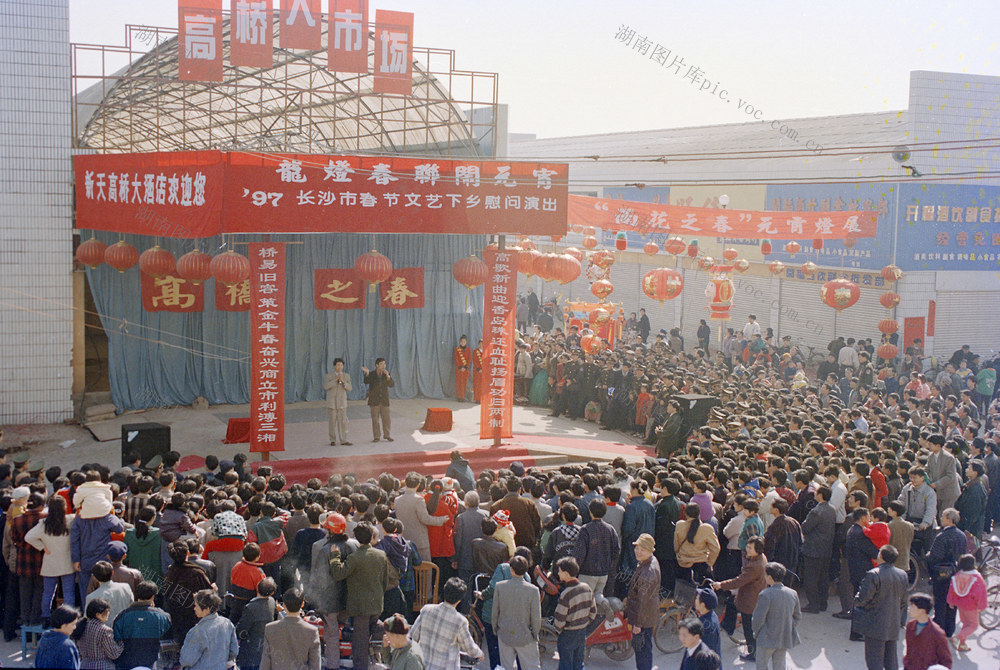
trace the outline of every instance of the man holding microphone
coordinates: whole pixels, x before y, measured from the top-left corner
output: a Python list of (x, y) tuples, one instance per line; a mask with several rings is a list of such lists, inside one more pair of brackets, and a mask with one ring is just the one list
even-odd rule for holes
[(348, 446), (352, 444), (346, 438), (347, 426), (347, 393), (352, 390), (350, 375), (344, 371), (344, 360), (338, 357), (334, 361), (334, 371), (326, 375), (324, 381), (329, 418), (328, 424), (329, 430), (330, 444), (335, 445), (339, 444)]

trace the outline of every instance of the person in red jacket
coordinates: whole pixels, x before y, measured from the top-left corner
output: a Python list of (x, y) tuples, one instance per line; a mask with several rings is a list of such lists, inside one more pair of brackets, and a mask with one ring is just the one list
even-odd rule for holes
[(467, 337), (462, 335), (457, 346), (454, 350), (456, 400), (461, 401), (465, 401), (469, 377), (469, 372), (472, 361), (472, 353), (467, 343)]
[(428, 490), (424, 495), (427, 505), (427, 510), (432, 516), (441, 517), (447, 517), (447, 521), (439, 526), (428, 526), (427, 530), (430, 547), (430, 560), (439, 566), (441, 578), (446, 581), (445, 576), (449, 577), (454, 575), (455, 571), (452, 567), (452, 559), (456, 553), (454, 543), (454, 522), (459, 510), (459, 500), (455, 492), (456, 480), (448, 476), (440, 480), (433, 480)]
[[(863, 529), (864, 535), (873, 543), (877, 549), (890, 543), (891, 537), (891, 531), (888, 525), (888, 514), (881, 508), (877, 508), (872, 511), (872, 516), (873, 522)], [(877, 567), (877, 562), (873, 559), (873, 566)]]
[(885, 475), (879, 468), (880, 463), (878, 454), (874, 452), (867, 452), (864, 457), (870, 468), (869, 476), (874, 487), (874, 501), (876, 507), (883, 507), (888, 504), (888, 501), (883, 502), (889, 493)]
[(952, 656), (947, 637), (942, 629), (928, 616), (933, 610), (933, 598), (925, 594), (915, 594), (909, 597), (908, 615), (910, 619), (906, 625), (905, 642), (905, 652), (903, 658), (903, 670), (927, 670), (931, 665), (940, 664), (947, 668), (952, 668)]

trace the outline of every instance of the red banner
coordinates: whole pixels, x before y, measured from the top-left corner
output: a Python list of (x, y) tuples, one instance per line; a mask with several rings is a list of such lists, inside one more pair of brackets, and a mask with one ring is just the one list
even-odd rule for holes
[(215, 304), (216, 310), (221, 311), (238, 312), (249, 311), (250, 307), (250, 294), (249, 279), (235, 284), (227, 285), (217, 280), (215, 282)]
[(272, 0), (231, 0), (230, 29), (230, 63), (235, 66), (270, 68), (273, 64), (273, 30), (272, 25), (273, 7)]
[(191, 238), (214, 236), (220, 233), (223, 186), (223, 155), (215, 151), (168, 153), (83, 155), (75, 156), (77, 225), (93, 229), (162, 237)]
[(926, 337), (933, 337), (935, 334), (936, 308), (936, 301), (929, 299), (928, 304), (927, 318), (926, 325)]
[(873, 211), (782, 212), (701, 208), (607, 199), (570, 195), (568, 201), (568, 222), (570, 226), (594, 227), (609, 230), (632, 230), (642, 233), (668, 233), (684, 236), (703, 236), (737, 238), (769, 238), (782, 240), (803, 239), (821, 239), (868, 238), (875, 237), (878, 213)]
[(141, 300), (143, 309), (148, 312), (164, 311), (169, 312), (201, 312), (204, 307), (204, 284), (195, 284), (190, 281), (172, 276), (154, 277), (140, 272), (141, 282)]
[(365, 298), (365, 284), (357, 275), (353, 269), (316, 269), (314, 273), (314, 303), (317, 310), (327, 310), (363, 309), (366, 303)]
[(190, 239), (227, 233), (334, 232), (563, 235), (566, 231), (568, 165), (564, 164), (529, 162), (452, 160), (391, 157), (292, 154), (258, 155), (209, 151), (75, 156), (77, 228)]
[(285, 243), (249, 243), (248, 253), (251, 267), (250, 285), (251, 361), (251, 435), (249, 452), (284, 451), (284, 381), (285, 347)]
[(513, 336), (515, 325), (515, 308), (517, 289), (517, 253), (486, 248), (483, 253), (488, 269), (488, 277), (485, 287), (484, 321), (483, 328), (483, 389), (480, 397), (481, 409), (480, 439), (512, 438), (512, 425), (514, 358)]
[(223, 77), (222, 8), (222, 0), (180, 0), (178, 11), (178, 78), (183, 81), (222, 81)]
[(280, 14), (279, 42), (282, 49), (303, 49), (315, 51), (321, 50), (322, 20), (322, 9), (320, 0), (280, 0), (281, 7)]
[(328, 23), (328, 67), (331, 71), (368, 73), (368, 0), (330, 0)]
[(376, 13), (375, 30), (375, 54), (373, 92), (406, 95), (412, 95), (412, 81), (413, 13), (377, 9)]
[(379, 284), (380, 300), (381, 306), (385, 308), (396, 309), (423, 308), (425, 304), (424, 289), (424, 268), (420, 267), (394, 269), (389, 278)]

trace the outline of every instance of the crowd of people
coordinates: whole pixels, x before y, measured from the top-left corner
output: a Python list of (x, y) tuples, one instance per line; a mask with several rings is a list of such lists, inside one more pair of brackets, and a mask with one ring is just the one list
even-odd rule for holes
[[(4, 638), (13, 639), (19, 625), (44, 627), (35, 658), (36, 668), (153, 668), (165, 639), (176, 643), (182, 668), (338, 668), (348, 644), (354, 669), (368, 668), (371, 640), (384, 643), (389, 668), (457, 670), (462, 654), (496, 667), (539, 667), (543, 619), (551, 618), (561, 669), (583, 668), (587, 635), (598, 619), (622, 602), (638, 670), (652, 668), (652, 634), (663, 598), (684, 586), (697, 592), (691, 618), (680, 623), (681, 668), (720, 668), (721, 631), (732, 637), (742, 622), (744, 661), (781, 669), (803, 616), (823, 616), (833, 596), (868, 668), (898, 668), (897, 639), (905, 634), (905, 669), (951, 666), (953, 651), (965, 652), (986, 599), (986, 581), (976, 570), (975, 548), (1000, 518), (1000, 404), (978, 358), (963, 348), (930, 385), (914, 369), (915, 381), (888, 393), (894, 374), (878, 373), (863, 348), (848, 339), (817, 378), (788, 343), (769, 344), (753, 318), (721, 351), (685, 350), (661, 331), (647, 347), (638, 334), (595, 356), (581, 350), (579, 332), (519, 337), (518, 354), (531, 360), (531, 394), (555, 414), (601, 421), (607, 428), (634, 431), (655, 448), (643, 463), (615, 461), (546, 469), (511, 466), (475, 474), (457, 450), (444, 478), (411, 472), (401, 480), (387, 473), (364, 482), (347, 473), (290, 485), (266, 464), (251, 472), (243, 453), (229, 461), (207, 456), (204, 471), (177, 472), (178, 453), (113, 470), (97, 462), (63, 473), (20, 450), (0, 458), (3, 559), (0, 564)], [(440, 581), (440, 602), (419, 605), (418, 578), (431, 562)], [(699, 418), (679, 395), (709, 395), (720, 401)], [(925, 560), (927, 580), (909, 594), (910, 556)], [(486, 629), (481, 650), (466, 615), (474, 606)]]

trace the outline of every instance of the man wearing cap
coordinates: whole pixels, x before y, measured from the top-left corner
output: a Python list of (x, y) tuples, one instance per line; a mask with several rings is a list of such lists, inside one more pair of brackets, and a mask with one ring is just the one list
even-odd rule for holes
[(709, 648), (721, 657), (721, 646), (720, 623), (716, 610), (718, 606), (718, 597), (712, 588), (698, 588), (694, 605), (694, 609), (703, 626), (702, 639)]
[(384, 633), (383, 644), (390, 648), (390, 661), (389, 666), (394, 670), (422, 670), (426, 667), (423, 652), (418, 643), (410, 640), (408, 636), (410, 627), (405, 617), (400, 614), (394, 614), (383, 622)]
[[(127, 545), (121, 541), (113, 541), (109, 544), (107, 557), (112, 567), (111, 582), (125, 584), (131, 590), (134, 598), (137, 585), (142, 581), (141, 571), (122, 565), (127, 553)], [(93, 575), (88, 585), (88, 595), (98, 588), (101, 584)]]
[(659, 618), (659, 593), (661, 576), (658, 562), (654, 560), (655, 541), (651, 534), (643, 533), (633, 543), (633, 550), (638, 564), (630, 580), (624, 604), (623, 615), (630, 625), (633, 634), (632, 645), (635, 651), (636, 666), (637, 670), (652, 670), (652, 631)]

